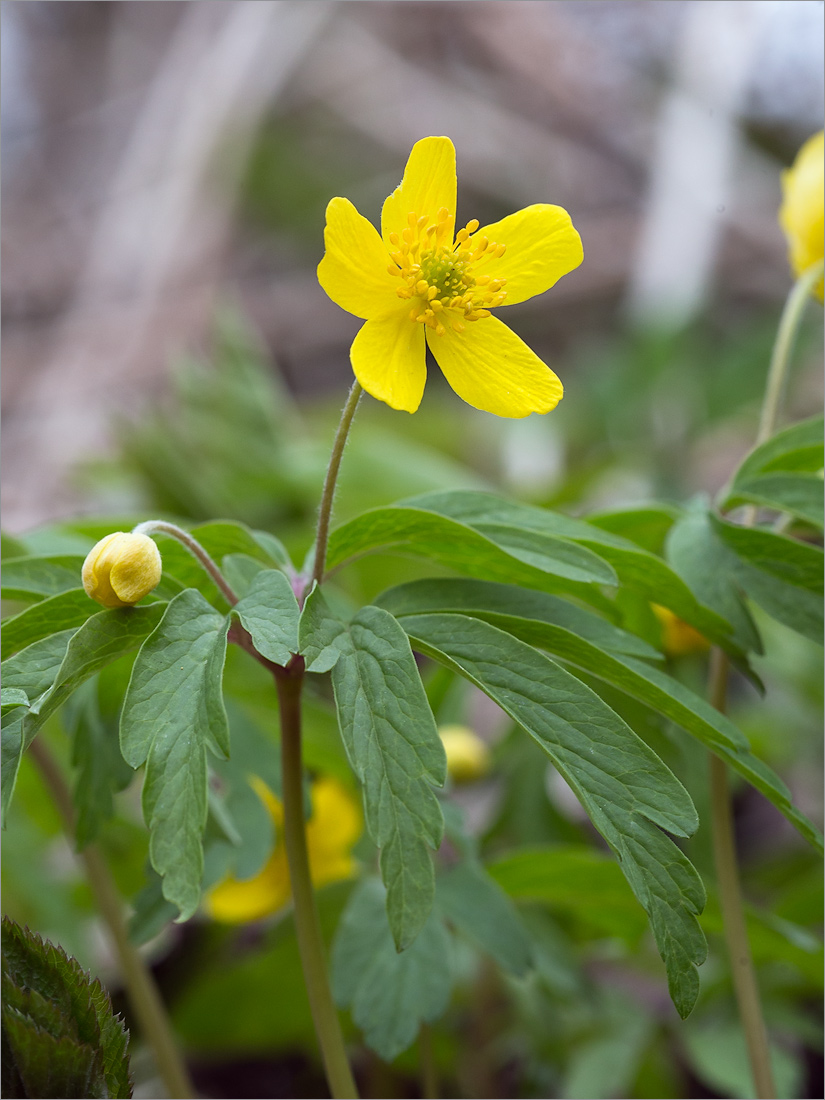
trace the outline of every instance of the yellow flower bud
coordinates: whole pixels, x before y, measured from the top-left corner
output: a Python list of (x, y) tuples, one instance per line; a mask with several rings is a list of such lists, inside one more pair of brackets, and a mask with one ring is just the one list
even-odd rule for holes
[(82, 583), (88, 595), (106, 608), (122, 608), (136, 603), (155, 588), (161, 580), (162, 564), (159, 551), (152, 539), (146, 535), (117, 532), (105, 537), (95, 545), (86, 558), (82, 568)]
[(665, 654), (672, 657), (683, 656), (703, 652), (710, 647), (707, 639), (687, 623), (677, 616), (669, 609), (653, 603), (652, 610), (662, 625), (662, 644)]
[[(825, 205), (825, 132), (821, 132), (808, 139), (800, 149), (792, 166), (782, 174), (783, 199), (779, 212), (779, 221), (788, 241), (790, 266), (797, 278), (823, 257), (823, 229)], [(812, 292), (823, 301), (823, 280), (821, 277)]]
[(490, 770), (491, 762), (489, 749), (485, 742), (467, 727), (458, 725), (445, 725), (438, 730), (446, 752), (448, 773), (455, 783), (471, 782), (484, 776)]

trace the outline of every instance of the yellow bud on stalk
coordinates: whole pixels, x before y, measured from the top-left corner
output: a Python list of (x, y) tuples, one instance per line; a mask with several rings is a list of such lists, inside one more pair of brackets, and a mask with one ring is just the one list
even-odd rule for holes
[[(783, 201), (779, 213), (779, 221), (788, 242), (789, 262), (797, 278), (823, 258), (823, 233), (825, 202), (825, 134), (819, 132), (807, 140), (800, 149), (792, 166), (782, 176)], [(821, 277), (812, 292), (823, 301), (823, 280)]]
[(457, 783), (471, 782), (483, 777), (490, 770), (491, 764), (490, 753), (487, 744), (467, 727), (458, 725), (445, 725), (438, 730), (446, 752), (448, 774)]
[(160, 553), (154, 541), (146, 535), (117, 532), (105, 537), (94, 546), (85, 559), (82, 569), (82, 583), (87, 594), (106, 608), (121, 608), (135, 604), (157, 586), (162, 576), (162, 565)]

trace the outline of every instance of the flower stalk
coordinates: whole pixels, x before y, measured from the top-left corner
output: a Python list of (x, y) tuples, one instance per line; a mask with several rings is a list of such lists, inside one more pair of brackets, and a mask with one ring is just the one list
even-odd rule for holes
[[(121, 900), (99, 845), (91, 843), (78, 853), (94, 897), (98, 911), (108, 930), (118, 958), (121, 975), (131, 1007), (145, 1041), (152, 1051), (158, 1071), (164, 1083), (166, 1095), (177, 1100), (188, 1100), (198, 1095), (176, 1044), (170, 1020), (155, 981), (138, 950), (129, 938)], [(29, 746), (28, 753), (38, 769), (60, 814), (67, 837), (71, 839), (75, 836), (75, 814), (70, 791), (55, 759), (40, 736)]]
[[(725, 935), (729, 954), (735, 995), (745, 1036), (756, 1095), (762, 1100), (776, 1097), (767, 1035), (745, 921), (735, 846), (732, 805), (725, 763), (711, 752), (710, 757), (710, 786), (714, 856)], [(775, 431), (793, 346), (805, 306), (823, 270), (823, 261), (819, 260), (801, 275), (790, 291), (780, 321), (769, 367), (756, 441), (757, 446), (767, 441)], [(730, 665), (726, 654), (719, 648), (711, 652), (709, 679), (709, 696), (714, 707), (722, 713), (726, 711), (728, 681)], [(755, 524), (757, 509), (749, 506), (743, 517), (744, 526)]]
[(363, 389), (357, 380), (352, 383), (336, 434), (325, 479), (319, 511), (314, 550), (314, 560), (312, 580), (321, 585), (324, 575), (330, 522), (336, 484), (341, 461), (349, 432)]
[(134, 528), (132, 533), (145, 535), (164, 534), (177, 540), (203, 565), (229, 604), (233, 607), (238, 601), (238, 597), (223, 576), (218, 566), (205, 549), (186, 531), (174, 524), (163, 521), (152, 520), (140, 524)]

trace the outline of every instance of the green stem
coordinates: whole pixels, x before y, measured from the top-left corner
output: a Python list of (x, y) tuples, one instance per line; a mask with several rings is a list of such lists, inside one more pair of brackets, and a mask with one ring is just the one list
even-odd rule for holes
[(238, 597), (223, 576), (218, 566), (205, 549), (187, 532), (176, 525), (163, 521), (146, 521), (135, 527), (132, 533), (149, 535), (156, 534), (164, 534), (176, 539), (201, 563), (213, 579), (231, 607), (238, 603)]
[[(135, 1017), (146, 1042), (153, 1052), (157, 1068), (165, 1085), (165, 1095), (181, 1100), (197, 1097), (197, 1093), (176, 1044), (165, 1006), (152, 976), (139, 952), (129, 938), (121, 899), (99, 846), (91, 843), (78, 853), (81, 860), (99, 912), (110, 933), (120, 965), (121, 976)], [(27, 752), (37, 766), (61, 816), (67, 836), (73, 840), (75, 833), (75, 817), (71, 794), (60, 768), (41, 737), (31, 744)]]
[(764, 443), (774, 432), (792, 349), (802, 315), (813, 287), (823, 273), (823, 262), (821, 260), (804, 272), (791, 289), (781, 316), (772, 353), (756, 442), (756, 446)]
[(425, 1021), (421, 1025), (419, 1033), (419, 1059), (422, 1083), (422, 1097), (426, 1100), (438, 1100), (439, 1094), (438, 1074), (434, 1055), (432, 1029)]
[[(733, 813), (725, 762), (710, 753), (710, 779), (714, 854), (722, 915), (739, 1013), (745, 1035), (756, 1093), (760, 1100), (777, 1096), (770, 1060), (768, 1040), (745, 922), (734, 838)], [(756, 446), (766, 442), (775, 430), (792, 350), (801, 319), (812, 289), (822, 273), (824, 263), (820, 261), (805, 272), (796, 282), (789, 293), (780, 321), (770, 363), (757, 434)], [(723, 650), (715, 649), (711, 653), (709, 692), (713, 707), (725, 714), (726, 708), (729, 661)], [(743, 517), (743, 525), (748, 526), (755, 524), (757, 509), (749, 506)]]
[(297, 940), (313, 1019), (332, 1096), (338, 1100), (357, 1098), (358, 1094), (348, 1061), (339, 1019), (332, 997), (328, 979), (322, 934), (311, 879), (306, 838), (301, 745), (301, 694), (304, 670), (303, 658), (293, 658), (288, 669), (276, 675), (281, 727), (282, 792), (284, 811), (284, 837), (291, 882)]
[(330, 520), (336, 483), (341, 460), (352, 421), (363, 390), (357, 379), (353, 384), (347, 398), (336, 434), (325, 479), (319, 511), (315, 543), (314, 565), (312, 579), (320, 584), (324, 577)]
[[(746, 1042), (756, 1094), (759, 1100), (769, 1100), (777, 1095), (772, 1072), (767, 1032), (762, 1012), (759, 991), (748, 938), (739, 879), (733, 824), (733, 812), (725, 762), (710, 753), (710, 785), (713, 845), (720, 904), (736, 999)], [(711, 702), (720, 713), (725, 713), (729, 663), (724, 651), (714, 649), (711, 656), (710, 689)]]

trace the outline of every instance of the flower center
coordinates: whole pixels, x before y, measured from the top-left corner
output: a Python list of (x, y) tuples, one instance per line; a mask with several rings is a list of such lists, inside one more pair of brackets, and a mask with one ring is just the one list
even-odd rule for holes
[(477, 220), (472, 220), (452, 238), (450, 214), (446, 208), (441, 208), (434, 222), (428, 215), (418, 216), (414, 211), (408, 214), (406, 227), (401, 234), (390, 233), (390, 241), (396, 250), (390, 253), (393, 262), (388, 266), (389, 273), (400, 277), (401, 283), (396, 292), (399, 297), (413, 301), (409, 316), (412, 321), (425, 324), (438, 335), (444, 335), (447, 324), (456, 332), (463, 331), (467, 323), (490, 316), (490, 309), (502, 304), (507, 294), (503, 290), (506, 280), (475, 273), (475, 269), (489, 259), (502, 257), (506, 246), (483, 238), (470, 240), (480, 225)]

